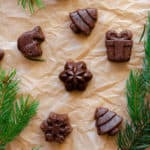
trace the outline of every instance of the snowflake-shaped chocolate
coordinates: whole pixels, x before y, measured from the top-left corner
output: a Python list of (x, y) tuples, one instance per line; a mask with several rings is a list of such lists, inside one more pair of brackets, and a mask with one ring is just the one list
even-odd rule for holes
[(64, 83), (67, 91), (68, 89), (68, 91), (77, 90), (82, 91), (86, 89), (88, 83), (92, 78), (92, 73), (88, 70), (86, 65), (85, 62), (81, 61), (78, 62), (68, 61), (65, 66), (64, 69), (64, 71), (60, 73), (59, 77)]
[(70, 124), (68, 116), (65, 114), (58, 114), (51, 112), (47, 120), (43, 121), (42, 125), (41, 123), (41, 128), (45, 135), (45, 140), (51, 142), (63, 143), (66, 137), (72, 132), (72, 128)]

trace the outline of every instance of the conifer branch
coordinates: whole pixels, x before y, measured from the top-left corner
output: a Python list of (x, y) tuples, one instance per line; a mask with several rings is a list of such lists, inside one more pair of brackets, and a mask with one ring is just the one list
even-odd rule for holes
[(117, 143), (118, 141), (118, 149), (121, 150), (145, 150), (145, 149), (150, 147), (150, 100), (147, 99), (147, 94), (149, 94), (150, 82), (150, 12), (148, 15), (148, 20), (146, 25), (144, 39), (145, 55), (143, 69), (141, 70), (137, 70), (131, 71), (129, 78), (127, 82), (126, 92), (127, 96), (128, 112), (131, 119), (130, 124), (128, 121), (124, 130), (119, 133)]
[(20, 133), (26, 126), (29, 122), (30, 120), (35, 114), (37, 110), (38, 104), (38, 102), (34, 100), (31, 101), (28, 95), (25, 99), (22, 95), (17, 101), (18, 84), (18, 80), (15, 78), (16, 72), (15, 70), (14, 70), (8, 73), (4, 70), (1, 69), (0, 72), (0, 150), (5, 150), (5, 146), (10, 142), (17, 136), (20, 134)]
[(44, 6), (44, 4), (42, 0), (18, 0), (18, 4), (21, 5), (22, 5), (23, 8), (26, 9), (28, 5), (28, 7), (31, 13), (34, 13), (34, 5), (35, 5), (39, 8), (43, 8)]
[(127, 83), (127, 93), (128, 109), (129, 115), (131, 118), (131, 123), (126, 123), (126, 127), (123, 131), (119, 133), (118, 138), (118, 144), (119, 150), (143, 150), (149, 147), (150, 143), (150, 120), (149, 101), (145, 100), (146, 91), (145, 88), (143, 77), (140, 71), (131, 71), (128, 82)]

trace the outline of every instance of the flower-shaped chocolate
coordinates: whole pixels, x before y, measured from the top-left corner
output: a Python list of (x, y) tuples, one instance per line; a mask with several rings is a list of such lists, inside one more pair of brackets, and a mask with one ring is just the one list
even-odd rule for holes
[(59, 77), (64, 83), (67, 91), (68, 89), (68, 91), (77, 90), (82, 91), (86, 89), (88, 83), (92, 78), (92, 73), (88, 70), (86, 65), (85, 62), (82, 61), (78, 62), (68, 61), (65, 66), (64, 69), (64, 71), (60, 73)]
[(41, 128), (45, 135), (45, 140), (51, 142), (63, 143), (66, 137), (72, 132), (72, 128), (69, 122), (69, 120), (68, 115), (64, 114), (58, 114), (51, 112), (47, 120), (43, 121), (42, 125), (41, 123)]

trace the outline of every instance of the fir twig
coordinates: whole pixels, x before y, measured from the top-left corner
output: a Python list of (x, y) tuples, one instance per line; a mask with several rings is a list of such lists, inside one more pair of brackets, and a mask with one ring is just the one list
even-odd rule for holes
[(31, 13), (34, 13), (34, 5), (35, 3), (38, 8), (43, 8), (44, 6), (44, 4), (42, 0), (18, 0), (18, 4), (21, 5), (22, 5), (22, 6), (25, 10), (28, 4), (28, 7)]
[(131, 71), (131, 74), (130, 72), (129, 78), (127, 82), (126, 90), (127, 90), (126, 92), (128, 104), (128, 112), (135, 126), (140, 122), (141, 117), (139, 112), (143, 109), (144, 105), (145, 105), (144, 102), (146, 91), (145, 83), (144, 80), (142, 72), (138, 70), (133, 70), (135, 71)]
[(38, 106), (38, 102), (34, 100), (32, 102), (29, 97), (29, 96), (25, 98), (22, 96), (17, 100), (18, 85), (18, 81), (19, 80), (15, 79), (16, 71), (14, 70), (8, 73), (6, 71), (2, 70), (0, 70), (0, 150), (5, 150), (5, 146), (10, 142), (17, 136), (18, 136), (20, 132), (24, 129), (30, 120), (35, 114)]
[(147, 91), (150, 92), (150, 11), (148, 14), (148, 18), (146, 28), (145, 38), (144, 36), (145, 40), (144, 41), (145, 55), (144, 62), (143, 71), (143, 75), (146, 82)]
[(150, 147), (150, 101), (145, 98), (147, 98), (147, 94), (149, 94), (150, 82), (150, 12), (148, 15), (148, 20), (143, 33), (142, 34), (142, 38), (144, 37), (145, 56), (144, 61), (143, 70), (137, 70), (131, 71), (129, 78), (127, 82), (127, 88), (126, 86), (127, 92), (127, 96), (128, 112), (131, 119), (130, 123), (127, 122), (126, 125), (125, 129), (119, 133), (118, 138), (118, 149), (121, 150), (145, 150), (145, 149)]
[(142, 75), (141, 71), (131, 71), (128, 82), (127, 83), (127, 91), (128, 111), (131, 118), (131, 123), (126, 123), (126, 127), (123, 131), (119, 133), (118, 138), (118, 144), (119, 150), (143, 150), (149, 147), (150, 143), (150, 120), (149, 101), (144, 101), (145, 99), (146, 89), (144, 79)]

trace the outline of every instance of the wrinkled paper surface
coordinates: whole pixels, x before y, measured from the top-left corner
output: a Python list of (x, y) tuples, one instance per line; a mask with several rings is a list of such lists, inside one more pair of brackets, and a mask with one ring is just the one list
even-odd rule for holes
[[(37, 115), (31, 120), (29, 124), (19, 136), (12, 142), (8, 145), (7, 150), (29, 150), (33, 147), (41, 145), (42, 146), (41, 150), (116, 150), (115, 138), (106, 136), (98, 136), (96, 131), (95, 124), (93, 117), (96, 107), (102, 106), (118, 113), (126, 120), (128, 117), (126, 106), (125, 85), (130, 70), (134, 68), (141, 68), (144, 54), (143, 44), (138, 42), (143, 29), (143, 26), (146, 21), (147, 12), (150, 7), (150, 0), (49, 0), (45, 1), (46, 5), (45, 9), (38, 10), (32, 16), (28, 11), (24, 11), (21, 7), (17, 5), (17, 0), (0, 0), (0, 47), (4, 50), (6, 55), (1, 63), (1, 66), (6, 69), (17, 68), (17, 77), (21, 80), (20, 85), (20, 93), (25, 95), (29, 94), (40, 101), (40, 104)], [(125, 29), (129, 29), (133, 31), (134, 37), (134, 45), (131, 60), (127, 63), (113, 63), (108, 61), (106, 55), (106, 49), (104, 44), (105, 36), (105, 32), (110, 29), (115, 29), (118, 31)], [(63, 70), (63, 67), (67, 59), (80, 60), (84, 60), (94, 76), (85, 92), (66, 92), (62, 83), (58, 78), (59, 73)], [(45, 142), (43, 134), (39, 127), (42, 121), (47, 118), (51, 111), (59, 113), (66, 113), (69, 115), (73, 131), (63, 145)], [(46, 59), (46, 62), (35, 62), (25, 59), (21, 53), (17, 49), (17, 38), (24, 32), (30, 30), (37, 25), (41, 26), (46, 37), (46, 41), (42, 44), (43, 54), (42, 58)], [(85, 8), (90, 7), (97, 8), (99, 17), (96, 25), (91, 35), (88, 37), (81, 36), (73, 33), (69, 28), (70, 22), (68, 15), (71, 12), (79, 8)]]

